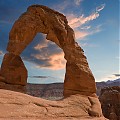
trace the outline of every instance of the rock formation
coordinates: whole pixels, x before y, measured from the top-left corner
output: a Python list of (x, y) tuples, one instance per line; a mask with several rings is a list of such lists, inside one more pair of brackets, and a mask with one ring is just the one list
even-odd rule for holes
[[(7, 92), (0, 90), (1, 97), (0, 100), (0, 108), (5, 109), (0, 112), (1, 117), (15, 117), (19, 115), (22, 118), (26, 117), (28, 118), (37, 117), (41, 118), (48, 117), (52, 120), (52, 118), (63, 120), (68, 119), (75, 116), (77, 120), (77, 117), (82, 119), (82, 117), (86, 117), (90, 118), (90, 116), (100, 117), (102, 115), (100, 103), (96, 95), (96, 89), (95, 80), (92, 73), (90, 69), (86, 58), (83, 51), (79, 45), (75, 41), (75, 37), (73, 29), (69, 27), (66, 17), (62, 14), (47, 7), (40, 5), (34, 5), (29, 7), (25, 13), (21, 15), (19, 19), (15, 22), (10, 32), (9, 37), (9, 42), (7, 48), (8, 53), (5, 54), (1, 68), (0, 75), (1, 73), (0, 81), (3, 83), (2, 86), (6, 86), (11, 84), (12, 87), (16, 85), (16, 88), (20, 86), (25, 86), (27, 82), (27, 71), (21, 59), (20, 55), (22, 52), (29, 44), (33, 39), (37, 33), (41, 32), (42, 33), (47, 34), (46, 39), (50, 40), (54, 42), (63, 50), (65, 59), (67, 60), (66, 67), (66, 71), (64, 83), (64, 99), (59, 101), (54, 101), (54, 102), (38, 99), (33, 98), (29, 96), (18, 93)], [(8, 98), (10, 100), (5, 100)], [(99, 120), (99, 118), (96, 119)]]
[[(93, 97), (89, 97), (81, 95), (73, 95), (69, 97), (62, 100), (56, 101), (50, 101), (43, 99), (34, 97), (21, 93), (5, 90), (0, 89), (0, 119), (3, 120), (106, 120), (103, 116), (101, 117), (97, 117), (101, 111), (98, 107), (97, 111), (93, 108), (100, 105), (100, 104), (97, 99), (98, 98)], [(95, 117), (89, 116), (89, 114), (92, 115), (97, 116)], [(91, 104), (97, 104), (93, 107), (92, 107), (93, 105)]]
[[(9, 36), (9, 42), (7, 48), (8, 53), (4, 57), (1, 69), (2, 74), (5, 79), (5, 82), (13, 84), (22, 85), (26, 85), (27, 77), (27, 73), (25, 68), (19, 55), (22, 53), (22, 52), (29, 44), (33, 39), (37, 33), (41, 32), (42, 33), (47, 34), (47, 35), (46, 39), (50, 40), (54, 42), (63, 50), (65, 57), (67, 61), (66, 67), (66, 71), (64, 83), (64, 96), (66, 97), (75, 94), (80, 94), (93, 96), (96, 91), (95, 81), (92, 73), (88, 65), (87, 60), (82, 49), (81, 48), (75, 41), (74, 31), (70, 27), (66, 18), (63, 14), (59, 13), (44, 6), (40, 5), (34, 5), (29, 7), (25, 13), (21, 15), (19, 19), (14, 24)], [(19, 60), (18, 64), (17, 60)]]
[(21, 57), (17, 55), (15, 55), (11, 53), (6, 53), (8, 54), (5, 54), (1, 68), (1, 73), (4, 78), (5, 78), (4, 82), (7, 83), (15, 85), (24, 85), (22, 86), (26, 85), (27, 81), (26, 82), (27, 78), (27, 71), (25, 67), (23, 62), (22, 61)]
[(118, 86), (114, 87), (116, 86), (112, 87), (108, 87), (104, 88), (101, 90), (101, 94), (99, 98), (102, 106), (103, 114), (105, 117), (110, 119), (111, 120), (120, 120), (120, 87)]

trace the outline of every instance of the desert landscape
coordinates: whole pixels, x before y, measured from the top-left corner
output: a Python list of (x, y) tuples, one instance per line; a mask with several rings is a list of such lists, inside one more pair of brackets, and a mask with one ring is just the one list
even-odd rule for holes
[[(95, 78), (91, 70), (86, 56), (83, 49), (80, 45), (76, 40), (76, 31), (72, 27), (66, 16), (62, 13), (58, 11), (43, 5), (35, 4), (37, 5), (30, 5), (14, 22), (9, 32), (9, 39), (6, 45), (6, 50), (4, 53), (0, 53), (3, 57), (1, 61), (0, 74), (0, 120), (109, 120), (120, 120), (120, 81), (119, 74), (114, 74), (114, 76), (117, 76), (117, 79), (105, 81), (97, 82), (96, 83)], [(48, 83), (43, 84), (37, 83), (38, 84), (28, 82), (29, 76), (29, 71), (26, 61), (24, 61), (25, 57), (22, 56), (26, 48), (33, 43), (35, 36), (39, 33), (45, 34), (45, 41), (47, 40), (46, 44), (40, 45), (35, 46), (33, 49), (41, 51), (50, 41), (50, 45), (56, 44), (60, 48), (63, 52), (62, 54), (65, 60), (61, 60), (60, 54), (59, 52), (51, 57), (46, 59), (46, 57), (49, 54), (43, 52), (44, 56), (36, 54), (36, 56), (32, 54), (31, 55), (33, 62), (35, 62), (35, 57), (38, 61), (39, 64), (39, 59), (47, 63), (47, 67), (53, 71), (56, 71), (62, 68), (62, 65), (65, 65), (65, 71), (64, 82), (60, 82)], [(103, 3), (102, 6), (97, 8), (96, 9), (95, 15), (99, 16), (99, 12), (106, 6)], [(86, 21), (92, 20), (97, 18), (86, 18)], [(74, 1), (77, 6), (81, 1)], [(32, 70), (32, 63), (28, 65)], [(40, 76), (42, 78), (48, 78), (45, 76)], [(71, 23), (77, 20), (78, 19), (74, 19)], [(39, 78), (40, 77), (34, 76), (33, 77)], [(35, 70), (32, 74), (36, 73)], [(53, 63), (56, 66), (52, 66)], [(40, 65), (44, 68), (45, 66)], [(28, 62), (30, 60), (27, 58)]]

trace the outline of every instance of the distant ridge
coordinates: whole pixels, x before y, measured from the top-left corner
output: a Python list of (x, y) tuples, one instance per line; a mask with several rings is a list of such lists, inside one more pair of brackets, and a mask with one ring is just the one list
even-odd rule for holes
[[(54, 100), (55, 99), (59, 99), (63, 97), (63, 83), (59, 83), (43, 84), (32, 84), (28, 83), (26, 88), (27, 90), (27, 94), (38, 97), (42, 97), (42, 98)], [(109, 80), (106, 82), (102, 81), (104, 82), (96, 82), (97, 90), (97, 94), (99, 97), (101, 89), (108, 86), (108, 87), (111, 86), (109, 87), (116, 86), (120, 86), (120, 77), (119, 79), (113, 80), (114, 81)]]

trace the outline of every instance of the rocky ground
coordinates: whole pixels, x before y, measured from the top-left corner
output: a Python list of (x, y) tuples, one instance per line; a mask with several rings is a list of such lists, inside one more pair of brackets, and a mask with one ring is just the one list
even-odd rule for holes
[(97, 98), (84, 96), (80, 95), (74, 95), (65, 99), (62, 99), (58, 101), (51, 101), (35, 97), (30, 96), (22, 93), (16, 92), (11, 91), (7, 90), (0, 89), (0, 120), (105, 120), (105, 119), (102, 115), (101, 111), (98, 106), (99, 106), (99, 101), (98, 103)]
[(101, 94), (99, 98), (102, 106), (103, 115), (107, 118), (109, 118), (111, 120), (120, 120), (120, 87), (118, 86), (114, 87), (108, 87), (104, 88), (101, 90)]

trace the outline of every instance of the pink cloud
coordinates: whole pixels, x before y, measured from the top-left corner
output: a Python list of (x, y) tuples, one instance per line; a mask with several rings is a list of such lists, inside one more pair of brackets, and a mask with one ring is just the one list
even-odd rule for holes
[(101, 31), (101, 25), (96, 26), (95, 28), (91, 28), (91, 30), (89, 31), (85, 31), (75, 30), (75, 37), (77, 40), (81, 40), (88, 36), (88, 35), (92, 35)]
[(84, 38), (90, 34), (88, 32), (84, 32), (77, 30), (75, 32), (75, 37), (76, 39), (80, 39)]
[(38, 54), (37, 55), (33, 55), (33, 57), (39, 60), (44, 60), (48, 59), (48, 62), (49, 66), (47, 66), (47, 67), (43, 65), (44, 66), (40, 65), (36, 65), (37, 68), (43, 68), (47, 69), (56, 70), (64, 69), (65, 68), (66, 60), (64, 58), (64, 53), (62, 52), (58, 54), (54, 54), (50, 56), (42, 56)]
[(79, 27), (84, 24), (91, 21), (96, 19), (100, 16), (99, 12), (105, 8), (105, 4), (103, 4), (101, 5), (97, 7), (96, 6), (96, 11), (91, 14), (90, 15), (85, 17), (85, 16), (83, 13), (81, 16), (77, 16), (74, 14), (68, 14), (67, 16), (69, 25), (74, 29), (75, 28)]
[(63, 52), (59, 54), (55, 54), (51, 56), (50, 57), (50, 61), (49, 62), (52, 66), (49, 68), (53, 70), (57, 70), (64, 69), (65, 68), (66, 60), (64, 58), (64, 53)]
[(74, 29), (79, 27), (84, 24), (88, 22), (98, 18), (99, 17), (99, 13), (98, 12), (94, 12), (96, 13), (93, 13), (90, 15), (86, 17), (82, 14), (82, 15), (78, 17), (72, 14), (70, 15), (68, 15), (68, 22), (70, 26)]
[(46, 41), (44, 43), (40, 44), (38, 44), (33, 48), (36, 50), (40, 50), (47, 47), (48, 46), (48, 42), (46, 42), (48, 40), (44, 40)]

